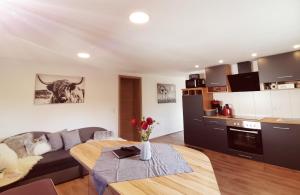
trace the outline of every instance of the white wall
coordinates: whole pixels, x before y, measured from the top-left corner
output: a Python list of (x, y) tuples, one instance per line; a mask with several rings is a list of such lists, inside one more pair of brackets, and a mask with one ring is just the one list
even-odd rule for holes
[[(144, 116), (151, 116), (159, 122), (159, 125), (156, 126), (152, 133), (151, 138), (160, 136), (183, 130), (183, 123), (182, 100), (182, 96), (181, 89), (185, 88), (185, 77), (167, 77), (151, 75), (142, 75), (142, 110)], [(157, 83), (174, 84), (176, 85), (176, 103), (172, 103), (158, 104), (157, 101)]]
[[(36, 61), (16, 60), (1, 60), (0, 62), (0, 87), (1, 91), (0, 102), (0, 138), (29, 131), (46, 131), (55, 132), (66, 128), (71, 129), (90, 126), (99, 126), (114, 131), (116, 135), (118, 131), (118, 73), (104, 72), (102, 70), (85, 65), (80, 65), (71, 61), (51, 63), (40, 63)], [(160, 122), (154, 131), (152, 137), (163, 135), (174, 132), (183, 130), (183, 126), (181, 96), (181, 89), (184, 88), (184, 78), (178, 77), (165, 77), (153, 75), (138, 75), (142, 77), (143, 114), (146, 116), (152, 116)], [(85, 103), (79, 104), (68, 104), (34, 105), (33, 100), (34, 96), (35, 76), (36, 73), (76, 76), (85, 76), (86, 80), (86, 94)], [(163, 83), (172, 83), (176, 84), (177, 90), (177, 104), (157, 104), (157, 98), (156, 85), (158, 82)]]
[[(66, 128), (71, 129), (90, 126), (100, 126), (116, 132), (117, 126), (117, 75), (113, 73), (103, 72), (100, 70), (86, 66), (79, 66), (74, 63), (68, 63), (68, 65), (57, 65), (53, 64), (37, 63), (22, 61), (7, 61), (1, 60), (0, 85), (1, 92), (0, 103), (0, 137), (5, 137), (27, 131), (57, 131)], [(82, 76), (86, 76), (86, 94), (85, 103), (79, 104), (67, 104), (35, 105), (33, 104), (35, 80), (35, 73), (55, 74), (59, 75)]]
[(234, 115), (244, 116), (267, 117), (297, 118), (300, 118), (300, 89), (294, 89), (292, 90), (282, 90), (270, 91), (248, 92), (244, 92), (222, 93), (214, 93), (214, 99), (219, 100), (223, 102), (223, 104), (227, 103), (231, 105), (233, 109)]

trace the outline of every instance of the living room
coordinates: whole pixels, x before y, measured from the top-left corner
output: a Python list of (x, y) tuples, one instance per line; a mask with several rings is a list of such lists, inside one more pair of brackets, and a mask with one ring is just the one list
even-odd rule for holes
[[(277, 124), (278, 128), (297, 130), (300, 123), (299, 103), (300, 73), (300, 14), (300, 2), (296, 0), (262, 1), (257, 0), (241, 2), (234, 0), (225, 1), (191, 0), (183, 2), (178, 0), (152, 1), (64, 0), (0, 0), (0, 91), (0, 194), (47, 194), (38, 186), (49, 189), (49, 194), (169, 194), (245, 194), (300, 194), (300, 176), (297, 150), (281, 155), (279, 149), (273, 153), (284, 157), (295, 156), (285, 163), (276, 159), (267, 161), (268, 141), (263, 131), (266, 123)], [(140, 155), (122, 159), (116, 157), (120, 162), (135, 159), (135, 168), (150, 166), (140, 170), (153, 169), (151, 163), (165, 163), (154, 174), (129, 174), (132, 167), (125, 167), (126, 173), (113, 181), (108, 179), (99, 169), (110, 163), (99, 164), (105, 155), (99, 155), (110, 149), (130, 150), (124, 146), (137, 146)], [(258, 125), (262, 130), (263, 154), (251, 156), (252, 152), (235, 150), (230, 152), (229, 133), (235, 124), (227, 124), (241, 117), (250, 122), (250, 126)], [(252, 90), (243, 86), (245, 91), (234, 91), (235, 84), (230, 83), (231, 75), (240, 74), (241, 62), (247, 62), (251, 73), (259, 74), (258, 89)], [(219, 121), (212, 128), (226, 129), (226, 144), (219, 133), (206, 137), (197, 130), (204, 128), (209, 121)], [(286, 63), (276, 81), (266, 79), (273, 68), (264, 69), (262, 64)], [(194, 123), (199, 115), (204, 124), (194, 126), (188, 123), (187, 115)], [(298, 143), (292, 143), (292, 138), (300, 135), (296, 134), (288, 138), (295, 150), (300, 148)], [(228, 67), (228, 72), (220, 74), (214, 67)], [(204, 101), (200, 111), (194, 109), (200, 106), (200, 100), (195, 98), (199, 94)], [(196, 95), (189, 103), (185, 102), (189, 95)], [(235, 126), (238, 130), (257, 131)], [(98, 172), (104, 182), (95, 179)], [(224, 76), (226, 84), (219, 83)], [(284, 69), (293, 70), (286, 74)], [(218, 137), (217, 142), (210, 137)], [(288, 150), (287, 143), (283, 149)]]

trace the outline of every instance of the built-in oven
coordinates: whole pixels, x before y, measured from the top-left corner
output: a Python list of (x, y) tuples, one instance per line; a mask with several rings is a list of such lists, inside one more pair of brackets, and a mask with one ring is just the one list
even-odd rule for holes
[(228, 142), (229, 148), (240, 151), (257, 154), (263, 154), (262, 143), (262, 139), (261, 130), (242, 128), (238, 127), (234, 127), (228, 126), (227, 128)]
[(258, 159), (262, 158), (263, 150), (261, 127), (261, 126), (260, 122), (254, 121), (231, 120), (227, 122), (227, 131), (228, 145), (230, 150), (237, 155), (242, 157)]

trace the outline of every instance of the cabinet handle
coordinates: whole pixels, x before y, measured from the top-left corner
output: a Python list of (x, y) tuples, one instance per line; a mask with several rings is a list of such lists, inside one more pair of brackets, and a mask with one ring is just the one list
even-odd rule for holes
[(243, 157), (250, 159), (252, 159), (254, 157), (242, 154), (238, 154), (238, 156)]
[(212, 123), (217, 124), (219, 122), (217, 121), (207, 121), (208, 123)]
[(209, 83), (213, 85), (218, 85), (220, 83), (214, 82)]
[(279, 76), (276, 78), (280, 79), (287, 78), (292, 78), (294, 76), (290, 75), (285, 75), (287, 76)]
[(221, 128), (213, 128), (214, 130), (218, 130), (225, 131), (225, 129)]
[(281, 127), (275, 126), (272, 128), (277, 129), (286, 130), (290, 130), (290, 128), (286, 127)]
[(241, 130), (233, 128), (230, 128), (229, 131), (233, 131), (238, 132), (247, 133), (254, 134), (258, 134), (258, 131), (251, 131)]

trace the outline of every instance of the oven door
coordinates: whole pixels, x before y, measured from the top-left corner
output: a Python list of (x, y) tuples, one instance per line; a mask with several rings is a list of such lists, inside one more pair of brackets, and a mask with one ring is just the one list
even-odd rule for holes
[(228, 142), (229, 148), (240, 151), (245, 152), (257, 154), (263, 154), (262, 144), (262, 140), (261, 131), (259, 130), (248, 129), (237, 127), (227, 127)]

